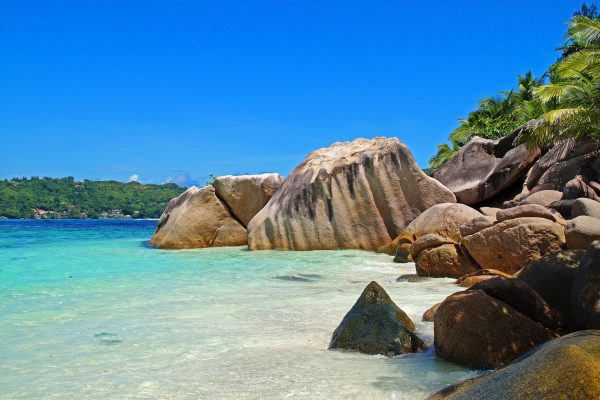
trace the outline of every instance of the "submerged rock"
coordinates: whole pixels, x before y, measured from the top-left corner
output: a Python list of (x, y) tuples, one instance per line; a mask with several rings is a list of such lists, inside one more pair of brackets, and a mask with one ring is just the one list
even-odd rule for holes
[(389, 242), (423, 211), (436, 204), (455, 201), (454, 195), (437, 181), (429, 177), (419, 168), (407, 147), (395, 138), (376, 138), (371, 140), (359, 139), (352, 142), (336, 143), (329, 147), (312, 152), (288, 177), (267, 204), (248, 224), (248, 241), (250, 249), (284, 249), (301, 250), (324, 249), (365, 249), (374, 250)]
[(484, 399), (507, 400), (521, 399), (526, 400), (564, 400), (591, 400), (600, 398), (600, 330), (578, 332), (552, 340), (539, 346), (504, 368), (488, 374), (457, 383), (429, 397), (428, 400), (463, 400)]
[(216, 246), (238, 246), (246, 244), (247, 237), (246, 230), (230, 213), (228, 209), (220, 199), (216, 196), (214, 187), (206, 186), (200, 189), (194, 186), (169, 202), (159, 220), (157, 229), (151, 239), (151, 243), (156, 247), (169, 249), (200, 248)]
[(410, 319), (391, 299), (382, 287), (373, 281), (365, 289), (357, 301), (334, 332), (329, 347), (331, 349), (353, 350), (368, 354), (381, 354), (389, 356), (421, 351), (425, 348), (423, 341), (414, 333), (415, 329), (414, 323)]

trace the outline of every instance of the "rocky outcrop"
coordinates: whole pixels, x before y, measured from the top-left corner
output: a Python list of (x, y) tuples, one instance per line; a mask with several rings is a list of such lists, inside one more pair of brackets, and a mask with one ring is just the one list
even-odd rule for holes
[(476, 137), (460, 149), (457, 154), (441, 167), (433, 172), (432, 176), (451, 190), (456, 196), (458, 202), (470, 205), (479, 203), (496, 195), (524, 177), (529, 169), (542, 152), (537, 148), (529, 150), (525, 145), (514, 145), (517, 133), (516, 132), (498, 141), (484, 139)]
[(389, 244), (378, 249), (378, 251), (393, 254), (399, 248), (404, 248), (409, 249), (411, 244), (427, 234), (435, 234), (456, 243), (460, 242), (460, 226), (470, 221), (475, 218), (482, 217), (482, 214), (466, 205), (454, 203), (444, 203), (433, 206), (422, 213), (416, 218)]
[(536, 348), (503, 369), (482, 376), (457, 383), (429, 397), (428, 400), (459, 400), (490, 399), (501, 400), (528, 399), (560, 400), (564, 399), (575, 400), (588, 400), (600, 398), (600, 331), (580, 331), (548, 342)]
[(590, 244), (595, 240), (600, 239), (600, 221), (595, 218), (587, 216), (580, 216), (570, 220), (569, 220), (565, 229), (566, 242), (568, 249), (587, 249)]
[(546, 255), (546, 256), (528, 265), (514, 275), (515, 277), (529, 284), (548, 304), (566, 315), (570, 315), (570, 299), (572, 286), (584, 252), (584, 250), (565, 250)]
[(597, 195), (594, 189), (590, 186), (588, 184), (582, 175), (578, 175), (573, 179), (567, 182), (564, 187), (562, 199), (566, 200), (582, 198), (588, 198), (588, 199), (600, 201), (600, 196)]
[(437, 181), (425, 175), (417, 165), (408, 148), (397, 139), (377, 138), (371, 140), (359, 139), (352, 142), (337, 143), (329, 147), (312, 152), (288, 177), (267, 204), (248, 224), (248, 241), (250, 249), (285, 249), (300, 250), (323, 249), (365, 249), (374, 250), (389, 242), (405, 229), (407, 225), (425, 210), (437, 204), (456, 201), (454, 195)]
[(250, 221), (267, 203), (282, 183), (283, 179), (279, 174), (273, 173), (256, 175), (222, 176), (216, 178), (212, 184), (214, 186), (216, 195), (225, 203), (233, 216), (234, 216), (246, 227)]
[(559, 191), (553, 190), (541, 190), (526, 196), (519, 204), (523, 205), (532, 204), (536, 204), (548, 207), (553, 203), (562, 199), (563, 193)]
[(351, 350), (369, 354), (380, 354), (391, 356), (424, 350), (425, 346), (421, 339), (416, 336), (414, 323), (410, 319), (391, 299), (382, 287), (375, 282), (371, 282), (365, 289), (357, 301), (334, 332), (329, 347), (331, 349)]
[[(496, 368), (509, 362), (539, 344), (556, 337), (557, 334), (543, 325), (520, 312), (505, 302), (491, 296), (482, 290), (467, 290), (452, 295), (445, 299), (439, 307), (434, 317), (434, 344), (437, 355), (447, 360), (473, 368), (480, 369)], [(490, 282), (490, 280), (478, 284)]]
[(600, 329), (600, 240), (592, 243), (587, 250), (582, 259), (573, 281), (570, 300), (571, 310), (573, 317), (580, 326), (590, 329)]
[(456, 278), (479, 269), (479, 267), (471, 258), (463, 247), (449, 239), (440, 236), (435, 234), (429, 234), (422, 237), (412, 244), (410, 250), (412, 258), (415, 262), (416, 269), (418, 276), (441, 277), (454, 277)]
[(600, 220), (600, 201), (596, 201), (591, 199), (585, 198), (581, 198), (576, 200), (575, 200), (572, 206), (571, 216), (574, 218), (581, 216), (586, 216), (595, 218)]
[(537, 204), (530, 204), (526, 205), (521, 205), (498, 211), (496, 218), (498, 222), (500, 222), (512, 219), (529, 217), (544, 218), (562, 225), (566, 225), (564, 218), (556, 211)]
[(150, 242), (156, 247), (169, 249), (198, 248), (217, 246), (238, 246), (246, 244), (247, 237), (245, 228), (232, 216), (223, 202), (216, 196), (214, 187), (206, 186), (202, 188), (191, 187), (179, 196), (170, 201), (159, 220), (157, 228)]
[(545, 218), (535, 217), (519, 217), (519, 218), (504, 220), (493, 225), (475, 232), (473, 229), (466, 230), (461, 242), (481, 268), (499, 270), (511, 274), (515, 273), (525, 266), (547, 254), (560, 250), (565, 242), (564, 226)]
[(588, 181), (600, 182), (600, 142), (590, 142), (578, 141), (570, 139), (557, 144), (537, 161), (530, 170), (525, 181), (524, 188), (524, 194), (538, 186), (542, 186), (546, 190), (556, 190), (562, 192), (568, 182), (578, 175), (582, 176)]
[(522, 280), (498, 276), (477, 284), (471, 287), (472, 290), (482, 290), (488, 295), (507, 304), (524, 315), (548, 328), (558, 333), (563, 333), (570, 329), (565, 315), (551, 306), (530, 286)]

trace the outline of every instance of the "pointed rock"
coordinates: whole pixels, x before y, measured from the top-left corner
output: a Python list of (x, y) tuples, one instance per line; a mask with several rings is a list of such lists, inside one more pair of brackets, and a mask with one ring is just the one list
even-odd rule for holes
[(365, 289), (357, 301), (334, 332), (329, 348), (357, 351), (368, 354), (380, 354), (391, 356), (420, 351), (426, 347), (423, 341), (414, 333), (415, 327), (411, 320), (391, 299), (382, 287), (373, 281)]

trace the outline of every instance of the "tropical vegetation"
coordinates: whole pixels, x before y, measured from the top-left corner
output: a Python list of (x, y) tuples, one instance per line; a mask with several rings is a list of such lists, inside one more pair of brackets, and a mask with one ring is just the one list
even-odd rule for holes
[(96, 181), (86, 180), (79, 182), (72, 177), (60, 178), (43, 178), (34, 177), (30, 178), (16, 178), (9, 180), (0, 180), (0, 218), (121, 218), (125, 217), (140, 218), (158, 218), (168, 201), (182, 193), (186, 189), (173, 183), (159, 185), (134, 182), (125, 183), (114, 181)]
[(584, 5), (573, 16), (568, 25), (566, 45), (559, 49), (562, 53), (558, 61), (549, 68), (548, 72), (537, 78), (530, 71), (523, 75), (519, 75), (516, 89), (503, 92), (496, 96), (483, 99), (476, 110), (470, 113), (467, 118), (459, 120), (459, 126), (449, 135), (449, 143), (439, 145), (437, 154), (430, 160), (430, 168), (438, 168), (454, 156), (460, 148), (475, 136), (491, 139), (498, 139), (518, 130), (518, 140), (532, 146), (548, 147), (561, 140), (571, 138), (593, 140), (600, 140), (600, 19), (595, 5)]

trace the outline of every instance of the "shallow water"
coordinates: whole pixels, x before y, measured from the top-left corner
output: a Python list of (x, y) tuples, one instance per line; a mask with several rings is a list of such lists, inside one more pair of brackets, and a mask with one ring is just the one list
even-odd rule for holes
[(327, 350), (331, 334), (371, 279), (380, 283), (395, 301), (416, 323), (420, 336), (432, 343), (432, 323), (419, 322), (425, 310), (457, 289), (449, 279), (433, 279), (415, 283), (394, 281), (400, 275), (414, 272), (413, 264), (393, 264), (389, 256), (357, 251), (280, 252), (276, 251), (250, 252), (243, 248), (168, 251), (151, 249), (147, 244), (157, 221), (0, 221), (0, 398), (117, 399), (420, 399), (452, 382), (472, 376), (472, 371), (435, 359), (432, 352), (390, 358)]

